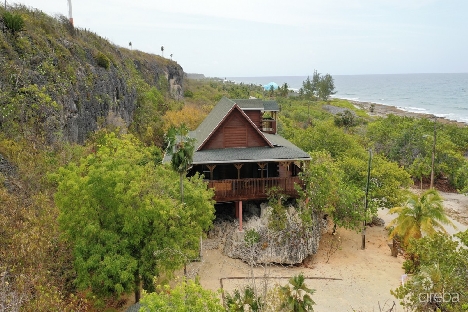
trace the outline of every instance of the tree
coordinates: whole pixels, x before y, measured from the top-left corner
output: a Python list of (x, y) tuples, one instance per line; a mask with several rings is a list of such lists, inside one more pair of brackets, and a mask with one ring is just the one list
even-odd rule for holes
[(162, 116), (166, 113), (168, 107), (164, 99), (164, 94), (155, 87), (152, 87), (148, 90), (138, 92), (137, 107), (133, 116), (133, 121), (130, 127), (132, 131), (141, 141), (147, 145), (152, 145), (163, 146), (163, 141), (162, 139), (164, 135), (163, 128), (163, 120)]
[(363, 218), (362, 209), (359, 209), (364, 193), (353, 185), (345, 182), (345, 175), (336, 162), (332, 159), (330, 155), (324, 152), (315, 152), (311, 154), (312, 160), (308, 167), (300, 174), (300, 176), (305, 185), (305, 189), (297, 188), (303, 202), (305, 202), (308, 213), (302, 217), (306, 220), (312, 216), (312, 211), (318, 211), (329, 216), (333, 221), (335, 225), (343, 226), (346, 228), (355, 228), (362, 223)]
[(149, 312), (197, 312), (201, 311), (208, 312), (221, 312), (225, 310), (218, 297), (217, 293), (202, 288), (198, 281), (188, 280), (178, 283), (174, 288), (167, 285), (157, 287), (157, 292), (143, 294), (141, 302), (142, 310)]
[(274, 96), (275, 90), (274, 86), (272, 84), (269, 89), (269, 96), (272, 97)]
[[(164, 122), (163, 130), (168, 131), (171, 127), (171, 126), (175, 127), (179, 127), (184, 123), (188, 128), (193, 130), (197, 128), (199, 124), (203, 121), (206, 115), (200, 108), (194, 105), (184, 105), (181, 110), (173, 110), (167, 111), (163, 118)], [(186, 95), (183, 96), (187, 97)]]
[[(372, 166), (370, 174), (370, 180), (368, 196), (369, 199), (368, 206), (370, 214), (375, 214), (379, 208), (390, 208), (403, 204), (407, 198), (407, 188), (413, 184), (409, 174), (395, 163), (387, 160), (381, 156), (374, 153), (372, 159)], [(367, 154), (363, 153), (355, 155), (342, 157), (339, 161), (339, 165), (345, 174), (344, 181), (362, 190), (366, 190), (367, 178), (368, 159)]]
[(198, 240), (204, 230), (208, 229), (213, 218), (214, 208), (212, 199), (213, 193), (198, 175), (186, 182), (188, 192), (186, 205), (182, 205), (178, 198), (176, 173), (164, 166), (156, 165), (150, 149), (145, 147), (132, 136), (127, 135), (120, 139), (112, 132), (97, 139), (96, 151), (81, 160), (79, 165), (71, 163), (66, 168), (61, 168), (55, 178), (58, 183), (55, 199), (60, 212), (58, 221), (67, 241), (72, 244), (74, 252), (74, 264), (77, 275), (76, 284), (81, 289), (89, 288), (101, 298), (119, 295), (133, 291), (135, 295), (135, 301), (139, 300), (141, 282), (144, 289), (153, 290), (153, 277), (163, 273), (169, 274), (183, 265), (185, 258), (163, 251), (174, 250), (194, 258), (198, 250)]
[(279, 92), (280, 96), (285, 97), (289, 96), (288, 95), (289, 89), (288, 89), (289, 87), (287, 83), (284, 83), (283, 85), (279, 87)]
[(311, 81), (309, 75), (305, 81), (303, 81), (303, 85), (301, 89), (304, 96), (307, 100), (315, 100), (317, 97), (318, 88), (319, 82), (321, 78), (320, 74), (315, 70)]
[(356, 125), (357, 125), (357, 119), (354, 113), (347, 109), (342, 112), (339, 113), (334, 116), (334, 121), (335, 125), (339, 127), (343, 127), (347, 129)]
[(407, 258), (403, 265), (406, 272), (412, 274), (407, 282), (391, 292), (396, 298), (401, 299), (401, 305), (411, 311), (466, 311), (468, 307), (468, 231), (455, 234), (459, 241), (453, 239), (453, 237), (440, 233), (431, 236), (427, 236), (417, 240), (411, 238), (407, 254)]
[(241, 291), (239, 289), (235, 289), (232, 294), (226, 294), (226, 301), (227, 307), (229, 312), (241, 312), (245, 311), (247, 305), (248, 307), (248, 311), (261, 311), (263, 305), (263, 301), (261, 297), (257, 297), (254, 289), (250, 285), (246, 285)]
[(327, 101), (330, 95), (336, 94), (335, 90), (334, 81), (333, 77), (329, 74), (325, 74), (327, 75), (320, 77), (320, 79), (317, 86), (317, 92), (318, 98), (322, 100), (323, 101)]
[(423, 187), (422, 182), (424, 177), (426, 177), (430, 175), (431, 171), (431, 165), (430, 160), (427, 159), (429, 158), (417, 157), (410, 166), (408, 170), (411, 175), (416, 178), (420, 181), (420, 188), (422, 189)]
[(283, 300), (281, 308), (296, 312), (313, 311), (313, 306), (315, 303), (312, 299), (312, 294), (316, 291), (307, 287), (304, 282), (305, 279), (302, 273), (289, 279), (289, 284), (285, 285), (280, 288), (280, 292), (283, 296)]
[(453, 226), (452, 222), (448, 219), (444, 212), (442, 198), (436, 190), (432, 189), (426, 191), (419, 196), (416, 194), (410, 194), (408, 199), (405, 205), (400, 207), (394, 207), (388, 212), (392, 214), (397, 213), (398, 217), (391, 221), (389, 225), (394, 227), (390, 234), (391, 239), (397, 235), (402, 239), (404, 246), (408, 246), (409, 240), (411, 238), (421, 239), (423, 233), (430, 235), (435, 234), (439, 230), (443, 232), (446, 232), (442, 224)]
[(162, 57), (163, 56), (165, 55), (163, 54), (164, 52), (164, 46), (161, 46)]
[[(368, 157), (365, 150), (353, 136), (334, 126), (329, 122), (317, 122), (314, 127), (310, 127), (305, 130), (295, 130), (292, 140), (297, 146), (312, 154), (313, 160), (303, 176), (308, 194), (304, 195), (303, 199), (309, 198), (311, 207), (315, 209), (322, 207), (327, 207), (325, 211), (329, 210), (335, 222), (348, 228), (353, 228), (366, 217), (376, 213), (378, 208), (384, 207), (389, 208), (402, 204), (406, 198), (406, 193), (404, 189), (412, 184), (409, 174), (395, 163), (389, 161), (378, 155), (374, 155), (369, 188), (369, 213), (365, 217), (362, 207), (367, 178)], [(325, 151), (329, 159), (315, 152)]]
[(168, 143), (168, 146), (167, 150), (168, 154), (172, 156), (171, 161), (171, 165), (174, 170), (179, 173), (180, 183), (180, 191), (181, 201), (183, 204), (184, 198), (183, 179), (188, 169), (191, 164), (193, 157), (195, 139), (188, 137), (188, 129), (185, 124), (181, 124), (178, 128), (174, 127), (170, 128), (167, 134), (166, 139)]

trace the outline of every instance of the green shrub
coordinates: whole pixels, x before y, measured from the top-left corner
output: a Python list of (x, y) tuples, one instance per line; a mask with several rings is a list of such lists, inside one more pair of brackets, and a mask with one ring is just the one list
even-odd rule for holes
[(104, 69), (109, 69), (110, 65), (110, 60), (104, 53), (100, 52), (96, 55), (96, 57), (95, 58), (97, 62), (97, 64), (101, 67), (106, 68)]
[(193, 97), (194, 95), (192, 91), (191, 90), (188, 90), (184, 91), (184, 97), (194, 98)]
[(18, 14), (13, 14), (9, 12), (5, 12), (2, 17), (3, 17), (3, 21), (6, 28), (13, 34), (15, 34), (20, 31), (23, 30), (25, 23), (24, 24), (24, 19)]
[(343, 127), (348, 128), (357, 125), (357, 120), (354, 114), (349, 110), (344, 110), (343, 112), (339, 113), (334, 116), (334, 124), (338, 127)]

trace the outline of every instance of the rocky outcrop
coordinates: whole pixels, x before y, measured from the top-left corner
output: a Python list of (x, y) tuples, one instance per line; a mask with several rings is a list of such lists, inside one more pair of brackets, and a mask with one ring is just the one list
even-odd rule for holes
[[(264, 204), (261, 205), (261, 217), (252, 217), (243, 224), (243, 232), (239, 232), (237, 226), (237, 221), (228, 226), (226, 221), (218, 225), (217, 236), (221, 238), (224, 248), (223, 250), (224, 254), (232, 258), (237, 258), (249, 263), (257, 264), (262, 263), (298, 264), (303, 262), (303, 260), (309, 256), (317, 253), (323, 225), (322, 220), (318, 215), (314, 217), (313, 225), (307, 227), (303, 226), (302, 221), (297, 211), (294, 207), (289, 207), (287, 214), (287, 218), (286, 227), (280, 231), (273, 231), (268, 228), (268, 222), (271, 212), (271, 208)], [(247, 237), (252, 229), (257, 234), (258, 240), (253, 243), (249, 243)]]

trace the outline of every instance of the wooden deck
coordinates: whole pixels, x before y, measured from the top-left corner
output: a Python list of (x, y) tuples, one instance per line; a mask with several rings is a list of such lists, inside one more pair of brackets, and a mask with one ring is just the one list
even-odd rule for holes
[(215, 189), (215, 195), (214, 199), (219, 202), (246, 200), (267, 199), (268, 197), (267, 193), (270, 188), (277, 187), (283, 190), (283, 193), (292, 197), (297, 197), (298, 193), (295, 189), (295, 184), (300, 184), (300, 181), (298, 177), (290, 177), (286, 178), (266, 178), (244, 179), (213, 180), (208, 181), (208, 187)]

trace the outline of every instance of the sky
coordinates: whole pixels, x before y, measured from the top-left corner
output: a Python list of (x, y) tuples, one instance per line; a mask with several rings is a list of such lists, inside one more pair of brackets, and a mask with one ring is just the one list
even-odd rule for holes
[[(133, 49), (160, 55), (164, 46), (164, 57), (171, 58), (183, 67), (185, 73), (198, 73), (210, 77), (308, 76), (315, 71), (337, 75), (427, 73), (468, 73), (468, 0), (292, 0), (288, 1), (268, 0), (178, 0), (162, 1), (140, 0), (71, 0), (75, 27), (91, 30), (119, 46), (128, 48), (131, 41)], [(67, 0), (26, 0), (12, 1), (6, 0), (8, 4), (21, 4), (38, 9), (52, 16), (61, 15), (68, 16)]]

